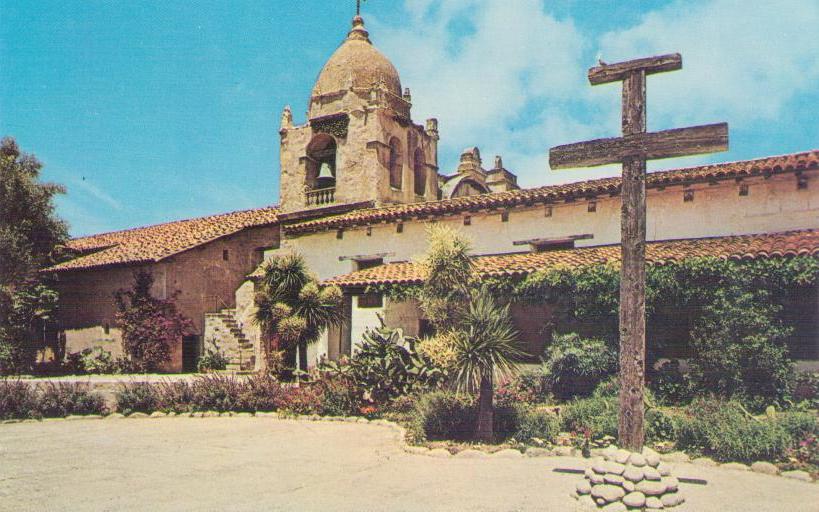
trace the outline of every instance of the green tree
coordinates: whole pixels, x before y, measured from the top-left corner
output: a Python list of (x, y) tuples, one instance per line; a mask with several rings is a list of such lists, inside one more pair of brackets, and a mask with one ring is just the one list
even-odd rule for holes
[(526, 355), (516, 347), (518, 334), (513, 327), (508, 306), (497, 303), (488, 288), (481, 285), (473, 270), (469, 242), (452, 229), (435, 225), (429, 229), (429, 248), (423, 261), (428, 274), (420, 293), (421, 308), (436, 330), (436, 336), (429, 343), (445, 342), (451, 345), (453, 355), (451, 369), (454, 382), (459, 391), (479, 393), (479, 410), (474, 437), (482, 441), (491, 441), (494, 437), (494, 383), (496, 379), (507, 377), (515, 371), (517, 361)]
[(31, 367), (38, 344), (56, 309), (57, 297), (39, 270), (57, 261), (59, 246), (67, 240), (67, 225), (56, 216), (53, 201), (55, 195), (66, 192), (62, 186), (39, 181), (42, 164), (33, 156), (21, 152), (14, 139), (7, 137), (0, 142), (0, 263), (0, 355), (0, 374), (24, 371)]
[(321, 286), (316, 278), (308, 273), (303, 257), (294, 254), (273, 258), (266, 263), (255, 300), (257, 306), (255, 317), (263, 332), (263, 349), (264, 355), (262, 365), (266, 370), (272, 350), (284, 349), (289, 363), (296, 367), (295, 354), (298, 348), (298, 368), (305, 371), (307, 367), (307, 347), (317, 341), (323, 331), (332, 326), (338, 326), (343, 322), (342, 293), (337, 286)]

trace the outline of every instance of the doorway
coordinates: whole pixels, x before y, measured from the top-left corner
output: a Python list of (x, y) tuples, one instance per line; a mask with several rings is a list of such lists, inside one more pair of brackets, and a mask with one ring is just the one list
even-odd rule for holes
[(198, 371), (199, 351), (199, 336), (185, 336), (182, 341), (182, 371), (185, 373), (192, 373)]

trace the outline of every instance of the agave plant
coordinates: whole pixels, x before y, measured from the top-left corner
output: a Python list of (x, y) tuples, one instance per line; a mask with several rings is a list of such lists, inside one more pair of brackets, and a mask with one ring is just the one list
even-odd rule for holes
[(381, 326), (364, 332), (362, 341), (358, 349), (347, 363), (327, 362), (320, 368), (331, 375), (340, 375), (348, 378), (363, 390), (365, 397), (375, 402), (385, 402), (398, 397), (408, 395), (417, 390), (436, 386), (444, 379), (443, 372), (413, 350), (414, 340), (404, 336), (402, 329), (392, 329)]

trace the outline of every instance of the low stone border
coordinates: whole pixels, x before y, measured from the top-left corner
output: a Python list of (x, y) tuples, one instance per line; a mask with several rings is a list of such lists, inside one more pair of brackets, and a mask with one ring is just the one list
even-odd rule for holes
[[(370, 420), (363, 417), (324, 416), (316, 415), (288, 415), (275, 412), (231, 412), (205, 411), (189, 413), (165, 413), (156, 411), (150, 414), (135, 412), (126, 416), (120, 413), (111, 413), (107, 415), (70, 415), (64, 418), (22, 419), (3, 420), (0, 424), (31, 423), (38, 423), (42, 421), (56, 421), (142, 419), (181, 418), (242, 417), (273, 418), (282, 420), (363, 423), (382, 426), (393, 430), (402, 449), (407, 453), (438, 458), (457, 458), (461, 459), (482, 458), (511, 458), (560, 456), (567, 457), (580, 457), (580, 450), (572, 447), (558, 446), (549, 448), (529, 447), (523, 451), (512, 448), (503, 449), (495, 452), (489, 452), (473, 449), (467, 449), (454, 454), (443, 448), (430, 448), (408, 444), (406, 440), (407, 430), (397, 423), (381, 419)], [(731, 462), (721, 464), (707, 457), (692, 458), (683, 452), (673, 452), (659, 455), (661, 461), (671, 463), (689, 463), (705, 467), (713, 467), (733, 471), (747, 471), (819, 484), (819, 480), (813, 480), (809, 473), (799, 470), (781, 471), (774, 464), (764, 461), (755, 462), (749, 466), (741, 463)], [(606, 449), (593, 449), (591, 453), (592, 457), (601, 457)]]

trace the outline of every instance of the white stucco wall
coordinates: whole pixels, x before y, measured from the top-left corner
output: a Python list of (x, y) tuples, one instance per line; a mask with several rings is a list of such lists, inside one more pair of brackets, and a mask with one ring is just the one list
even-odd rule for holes
[(373, 329), (381, 326), (379, 315), (383, 316), (387, 306), (388, 299), (384, 298), (382, 307), (372, 308), (361, 308), (359, 305), (359, 297), (355, 295), (352, 300), (351, 337), (351, 349), (354, 354), (357, 351), (363, 337), (364, 332), (369, 329)]
[[(694, 186), (694, 201), (683, 202), (683, 187), (675, 186), (663, 190), (651, 189), (648, 193), (647, 236), (649, 240), (661, 240), (772, 232), (819, 227), (819, 179), (810, 180), (808, 189), (797, 190), (795, 175), (785, 175), (766, 179), (762, 178), (746, 179), (743, 183), (749, 185), (749, 195), (740, 197), (738, 184), (732, 180), (713, 185), (705, 184)], [(596, 212), (588, 212), (588, 200), (552, 206), (552, 216), (545, 217), (545, 207), (541, 205), (526, 209), (518, 208), (511, 211), (508, 222), (502, 222), (500, 211), (471, 214), (471, 226), (462, 225), (465, 213), (437, 220), (442, 223), (456, 227), (471, 239), (475, 255), (520, 252), (527, 248), (513, 245), (513, 241), (545, 237), (557, 237), (590, 233), (594, 239), (578, 241), (578, 247), (619, 243), (620, 231), (620, 196), (596, 198)], [(403, 233), (397, 233), (395, 223), (373, 225), (369, 237), (365, 227), (345, 228), (342, 239), (337, 239), (335, 229), (284, 240), (280, 248), (266, 253), (267, 257), (293, 251), (303, 255), (312, 271), (322, 279), (353, 271), (352, 261), (339, 261), (339, 257), (392, 252), (384, 261), (404, 261), (418, 258), (426, 249), (425, 226), (431, 221), (409, 221), (404, 223)]]

